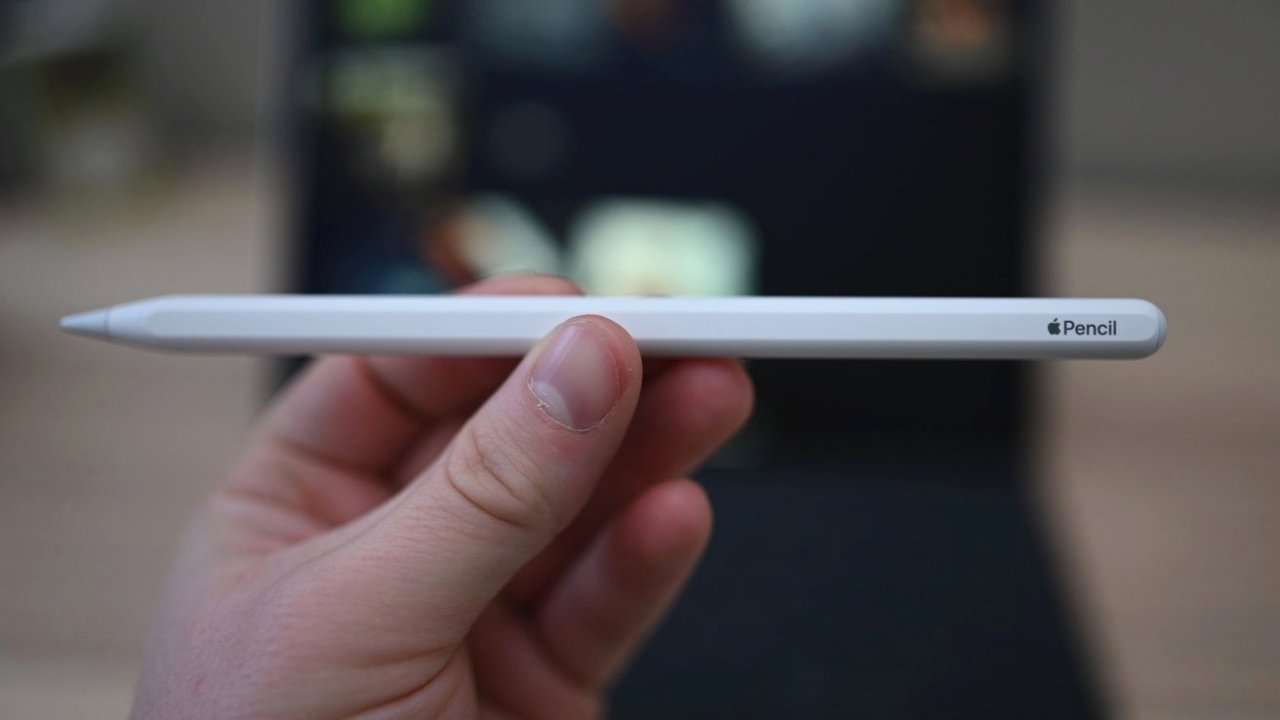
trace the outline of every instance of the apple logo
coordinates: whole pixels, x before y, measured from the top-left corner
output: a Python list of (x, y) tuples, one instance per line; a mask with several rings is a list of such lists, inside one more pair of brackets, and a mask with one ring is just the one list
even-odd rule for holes
[(1061, 330), (1060, 324), (1057, 317), (1052, 322), (1048, 324), (1048, 331), (1051, 335), (1056, 336), (1060, 334)]

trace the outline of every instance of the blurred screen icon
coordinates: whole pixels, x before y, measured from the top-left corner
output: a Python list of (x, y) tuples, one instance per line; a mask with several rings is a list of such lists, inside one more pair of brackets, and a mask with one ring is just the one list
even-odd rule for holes
[(336, 6), (335, 15), (340, 32), (347, 37), (359, 39), (383, 39), (403, 37), (423, 27), (428, 20), (436, 3), (432, 0), (333, 0)]
[(788, 74), (816, 72), (844, 64), (865, 49), (885, 41), (889, 33), (895, 4), (892, 0), (729, 0), (732, 22), (739, 44), (756, 63), (772, 71)]
[(462, 16), (462, 29), (465, 40), (479, 47), (487, 58), (499, 64), (525, 69), (529, 68), (558, 71), (579, 71), (589, 69), (601, 63), (609, 50), (610, 40), (603, 4), (600, 0), (467, 0), (459, 5)]
[(622, 36), (639, 44), (661, 43), (677, 31), (687, 18), (683, 15), (688, 6), (681, 0), (605, 0), (611, 16), (618, 31)]
[(1005, 74), (1011, 69), (1011, 13), (1006, 0), (918, 0), (911, 15), (911, 50), (917, 64), (933, 78), (945, 80), (967, 80), (984, 79)]
[(329, 113), (335, 118), (355, 157), (351, 159), (372, 181), (393, 185), (417, 185), (440, 178), (459, 154), (460, 140), (449, 65), (440, 55), (429, 50), (403, 47), (344, 50), (334, 61), (328, 81)]
[(570, 276), (590, 293), (610, 295), (737, 295), (754, 293), (758, 250), (756, 233), (743, 212), (724, 204), (623, 198), (597, 201), (585, 208), (571, 226), (569, 249)]
[(548, 274), (562, 274), (561, 251), (549, 229), (526, 208), (513, 198), (498, 194), (484, 194), (469, 199), (450, 213), (427, 237), (426, 260), (456, 285), (466, 284), (493, 275), (518, 272)]

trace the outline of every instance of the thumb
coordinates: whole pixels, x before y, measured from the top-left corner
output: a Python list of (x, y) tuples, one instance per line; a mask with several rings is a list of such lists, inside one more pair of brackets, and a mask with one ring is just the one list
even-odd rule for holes
[(341, 552), (359, 580), (353, 592), (375, 595), (381, 616), (405, 629), (428, 624), (460, 639), (472, 622), (517, 571), (552, 540), (577, 514), (615, 453), (632, 418), (639, 393), (640, 357), (633, 341), (623, 328), (601, 317), (583, 317), (560, 326), (538, 346), (456, 436), (437, 461), (409, 485), (374, 525)]

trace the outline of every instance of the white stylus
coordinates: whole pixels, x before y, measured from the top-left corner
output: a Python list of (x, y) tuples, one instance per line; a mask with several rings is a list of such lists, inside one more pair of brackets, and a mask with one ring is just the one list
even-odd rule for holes
[(1166, 317), (1153, 303), (1138, 299), (750, 297), (713, 298), (454, 296), (166, 296), (130, 303), (63, 318), (64, 331), (120, 343), (162, 350), (280, 355), (334, 353), (370, 354), (521, 355), (557, 325), (578, 315), (602, 315), (620, 324), (634, 337), (643, 352), (650, 355), (803, 358), (1051, 359), (1058, 358), (1142, 358), (1159, 350), (1166, 336)]

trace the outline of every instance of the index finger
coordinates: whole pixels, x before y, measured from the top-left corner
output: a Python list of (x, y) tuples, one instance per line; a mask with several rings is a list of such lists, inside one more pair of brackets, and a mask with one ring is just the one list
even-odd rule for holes
[[(435, 422), (480, 404), (516, 366), (519, 358), (479, 358), (396, 356), (359, 357), (331, 355), (315, 362), (275, 400), (259, 427), (258, 441), (280, 444), (358, 473), (384, 476)], [(461, 294), (522, 295), (554, 295), (581, 294), (573, 284), (558, 277), (522, 275), (501, 277), (465, 288)]]

